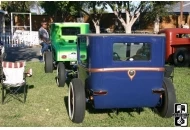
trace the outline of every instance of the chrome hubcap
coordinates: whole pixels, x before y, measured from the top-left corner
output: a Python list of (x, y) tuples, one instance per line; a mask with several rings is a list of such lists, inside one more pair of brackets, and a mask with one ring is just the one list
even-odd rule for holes
[(58, 78), (59, 73), (58, 75), (59, 71), (57, 66), (57, 78), (56, 79), (58, 87), (59, 85), (59, 78), (58, 80), (59, 76)]
[(70, 83), (69, 88), (68, 102), (69, 112), (69, 116), (72, 121), (74, 114), (74, 98), (73, 85), (74, 84)]
[(178, 57), (178, 61), (182, 62), (184, 58), (182, 55), (179, 55)]

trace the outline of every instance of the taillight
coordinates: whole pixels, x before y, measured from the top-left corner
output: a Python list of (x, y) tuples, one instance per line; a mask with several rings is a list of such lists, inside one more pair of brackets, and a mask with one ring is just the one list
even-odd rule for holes
[(103, 91), (102, 90), (98, 91), (94, 91), (93, 94), (94, 95), (106, 95), (107, 93), (107, 91)]
[(62, 55), (62, 59), (66, 59), (68, 57), (66, 55)]

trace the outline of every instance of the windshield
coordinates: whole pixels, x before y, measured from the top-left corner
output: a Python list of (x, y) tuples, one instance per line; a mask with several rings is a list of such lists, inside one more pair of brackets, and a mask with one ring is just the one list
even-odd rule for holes
[(62, 35), (75, 35), (80, 34), (80, 27), (62, 27)]

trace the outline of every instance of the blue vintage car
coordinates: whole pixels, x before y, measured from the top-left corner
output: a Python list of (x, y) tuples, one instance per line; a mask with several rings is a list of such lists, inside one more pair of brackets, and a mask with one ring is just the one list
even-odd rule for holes
[[(143, 108), (141, 107), (155, 108), (158, 114), (162, 117), (171, 117), (173, 113), (173, 107), (176, 100), (175, 90), (171, 78), (173, 70), (173, 67), (165, 66), (165, 35), (135, 34), (87, 34), (85, 35), (78, 35), (78, 41), (77, 45), (78, 53), (78, 74), (77, 78), (73, 78), (70, 83), (69, 88), (68, 104), (69, 110), (69, 116), (72, 121), (76, 123), (81, 123), (83, 120), (85, 115), (86, 103), (90, 103), (96, 109), (114, 109), (118, 110), (120, 108)], [(81, 53), (85, 47), (88, 56), (84, 58)]]

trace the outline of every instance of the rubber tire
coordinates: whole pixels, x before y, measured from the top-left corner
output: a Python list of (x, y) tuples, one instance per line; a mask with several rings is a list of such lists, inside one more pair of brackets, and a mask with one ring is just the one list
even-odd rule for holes
[(52, 52), (47, 51), (46, 53), (45, 51), (45, 73), (53, 73), (53, 59)]
[[(84, 119), (85, 115), (86, 104), (85, 91), (84, 87), (81, 80), (77, 78), (76, 78), (72, 79), (72, 80), (69, 85), (69, 91), (68, 102), (69, 118), (70, 118), (72, 122), (77, 123), (82, 123)], [(71, 107), (71, 100), (73, 101), (73, 105)], [(72, 98), (73, 97), (75, 98)]]
[(161, 106), (159, 106), (156, 108), (158, 113), (161, 117), (169, 118), (172, 117), (172, 116), (174, 112), (174, 105), (176, 102), (176, 96), (174, 86), (170, 79), (169, 79), (165, 77), (164, 76), (163, 85), (164, 90), (165, 88), (165, 93), (163, 94), (161, 99), (162, 101), (162, 102)]
[(57, 74), (58, 72), (57, 77), (57, 83), (58, 87), (64, 87), (65, 86), (66, 78), (66, 73), (65, 66), (63, 62), (59, 62), (57, 68), (58, 69), (57, 72), (58, 70)]
[[(177, 50), (173, 55), (173, 61), (175, 66), (180, 67), (185, 67), (189, 66), (190, 58), (188, 51), (186, 48), (181, 48), (177, 49)], [(179, 62), (177, 58), (179, 55), (183, 55), (184, 59), (183, 62)]]

